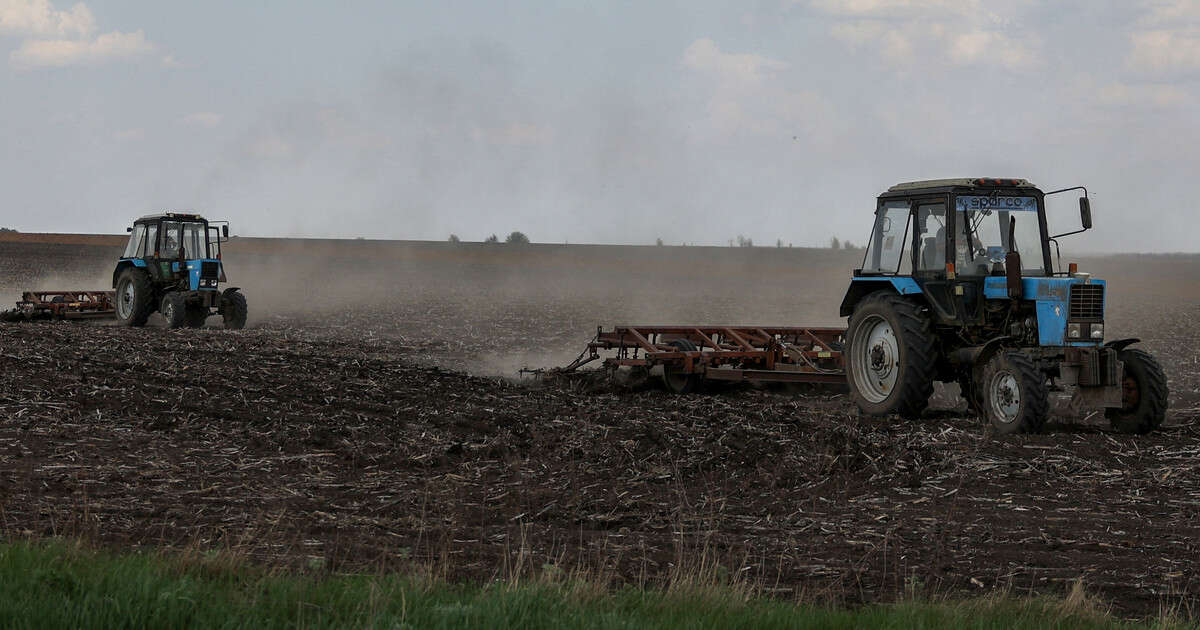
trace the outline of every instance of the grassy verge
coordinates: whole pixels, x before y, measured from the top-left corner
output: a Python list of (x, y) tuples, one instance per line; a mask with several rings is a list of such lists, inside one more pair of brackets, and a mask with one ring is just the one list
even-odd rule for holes
[(677, 587), (664, 591), (633, 589), (609, 590), (586, 583), (569, 581), (472, 586), (399, 576), (320, 576), (268, 573), (229, 558), (148, 554), (113, 555), (62, 543), (18, 543), (0, 544), (0, 626), (28, 628), (182, 628), (367, 627), (390, 628), (938, 628), (1104, 628), (1173, 627), (1167, 622), (1132, 624), (1109, 617), (1074, 595), (1062, 600), (993, 598), (953, 602), (910, 602), (845, 610), (747, 597), (736, 589), (710, 586)]

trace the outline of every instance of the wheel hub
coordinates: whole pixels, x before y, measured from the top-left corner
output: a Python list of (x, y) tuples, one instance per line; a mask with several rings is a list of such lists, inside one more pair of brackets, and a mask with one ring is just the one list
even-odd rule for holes
[(864, 321), (858, 326), (853, 341), (853, 377), (860, 394), (873, 403), (877, 403), (886, 399), (895, 388), (899, 373), (898, 340), (889, 322), (881, 316), (872, 316)]
[(1016, 419), (1020, 409), (1020, 393), (1018, 381), (1013, 374), (1005, 372), (996, 375), (993, 379), (990, 390), (992, 406), (1001, 420), (1005, 422), (1010, 422)]

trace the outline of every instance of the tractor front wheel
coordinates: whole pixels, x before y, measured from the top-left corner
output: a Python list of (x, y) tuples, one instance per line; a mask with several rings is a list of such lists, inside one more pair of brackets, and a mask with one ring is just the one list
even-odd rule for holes
[(907, 419), (917, 419), (925, 409), (932, 393), (936, 354), (935, 342), (928, 316), (915, 304), (895, 293), (877, 292), (866, 297), (859, 303), (850, 319), (846, 349), (848, 382), (853, 399), (865, 414), (880, 416), (896, 413)]
[(1161, 367), (1152, 355), (1139, 349), (1131, 349), (1121, 351), (1118, 357), (1124, 366), (1124, 372), (1122, 398), (1122, 407), (1106, 409), (1106, 416), (1114, 429), (1123, 433), (1145, 434), (1157, 429), (1165, 419), (1168, 400), (1168, 391), (1166, 377)]
[(187, 307), (183, 296), (177, 292), (169, 292), (163, 298), (159, 310), (166, 322), (168, 328), (174, 329), (182, 327), (185, 322)]
[(248, 305), (245, 296), (235, 289), (229, 289), (222, 294), (220, 312), (223, 318), (224, 324), (227, 329), (237, 330), (244, 328), (247, 320), (248, 312)]
[(136, 268), (129, 268), (122, 272), (118, 279), (116, 290), (116, 316), (119, 324), (124, 326), (139, 327), (144, 325), (154, 309), (153, 296), (153, 288), (146, 272)]
[(1046, 424), (1049, 408), (1049, 397), (1045, 374), (1040, 371), (1028, 356), (1018, 351), (1001, 351), (994, 355), (984, 366), (977, 393), (982, 414), (1000, 434), (1037, 433)]

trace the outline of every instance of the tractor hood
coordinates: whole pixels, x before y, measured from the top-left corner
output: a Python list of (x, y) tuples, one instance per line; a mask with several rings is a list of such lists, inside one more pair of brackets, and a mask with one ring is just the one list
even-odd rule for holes
[[(1098, 279), (1027, 277), (1022, 279), (1022, 286), (1025, 299), (1035, 302), (1039, 340), (1042, 346), (1097, 346), (1103, 344), (1103, 330), (1106, 295), (1106, 282)], [(1004, 299), (1008, 297), (1006, 277), (989, 277), (985, 279), (984, 294), (987, 299)], [(1099, 336), (1092, 336), (1098, 331)]]

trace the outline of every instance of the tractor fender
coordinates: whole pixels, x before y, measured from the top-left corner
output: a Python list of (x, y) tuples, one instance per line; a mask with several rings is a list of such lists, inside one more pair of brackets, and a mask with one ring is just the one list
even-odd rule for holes
[(1141, 341), (1139, 338), (1125, 338), (1127, 339), (1122, 339), (1110, 341), (1105, 344), (1105, 347), (1109, 347), (1119, 352), (1123, 350), (1130, 345)]
[(116, 289), (118, 280), (121, 274), (127, 269), (135, 267), (145, 267), (146, 265), (144, 260), (136, 259), (121, 259), (117, 264), (113, 273), (112, 280), (112, 288)]
[(840, 316), (847, 317), (851, 315), (857, 303), (866, 296), (880, 290), (890, 290), (900, 295), (916, 295), (924, 293), (920, 286), (913, 278), (906, 276), (898, 276), (896, 277), (854, 277), (851, 282), (840, 306)]

